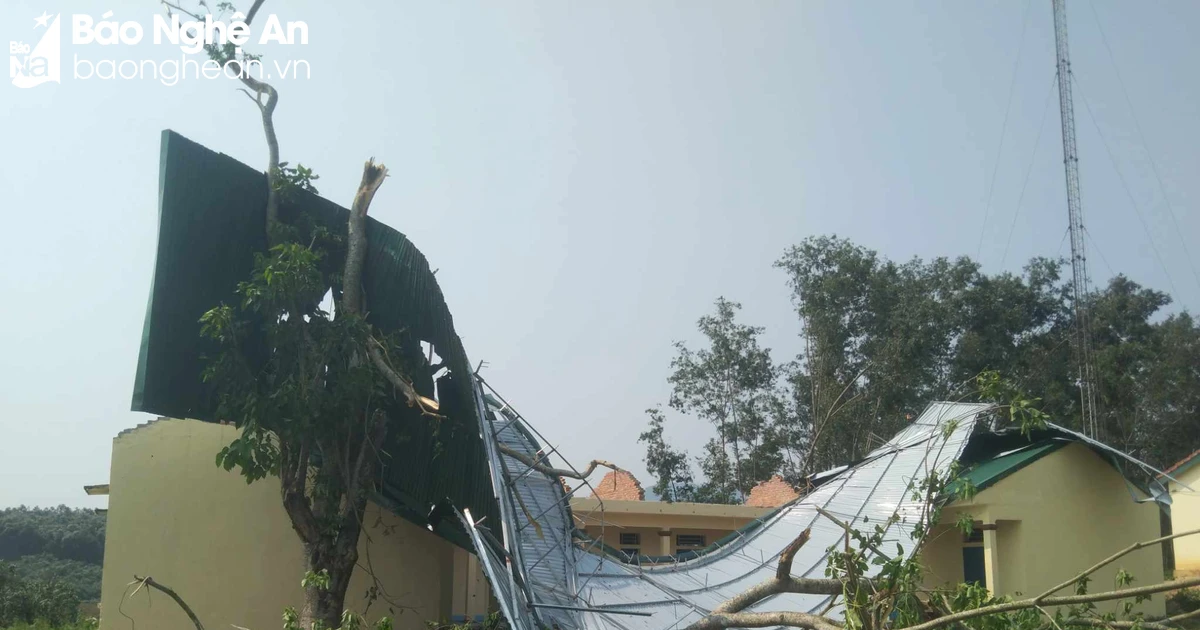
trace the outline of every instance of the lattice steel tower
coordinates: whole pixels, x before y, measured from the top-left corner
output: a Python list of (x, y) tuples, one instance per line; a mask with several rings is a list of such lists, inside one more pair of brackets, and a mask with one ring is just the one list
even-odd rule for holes
[(1083, 430), (1090, 437), (1098, 439), (1100, 430), (1097, 415), (1095, 395), (1094, 366), (1088, 298), (1089, 277), (1087, 265), (1084, 227), (1081, 202), (1072, 91), (1072, 78), (1069, 56), (1065, 0), (1052, 0), (1053, 4), (1057, 58), (1057, 80), (1059, 91), (1064, 163), (1065, 168), (1072, 261), (1075, 328), (1073, 343), (1078, 370)]

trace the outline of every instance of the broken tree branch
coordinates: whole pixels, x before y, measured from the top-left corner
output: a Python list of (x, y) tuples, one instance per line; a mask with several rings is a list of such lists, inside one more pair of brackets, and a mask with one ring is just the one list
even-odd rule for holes
[(1048, 597), (1088, 576), (1108, 564), (1134, 551), (1150, 546), (1185, 536), (1200, 534), (1200, 528), (1169, 535), (1148, 541), (1138, 542), (1108, 557), (1067, 581), (1057, 585), (1037, 596), (1034, 601), (1040, 603)]
[(1139, 627), (1148, 630), (1177, 630), (1179, 622), (1200, 616), (1200, 609), (1179, 614), (1155, 621), (1111, 621), (1089, 618), (1081, 618), (1066, 620), (1064, 625), (1069, 625), (1114, 628), (1120, 630), (1131, 630)]
[[(1053, 625), (1103, 627), (1119, 630), (1171, 630), (1180, 621), (1200, 616), (1200, 609), (1153, 622), (1139, 621), (1107, 621), (1090, 617), (1076, 617), (1060, 620), (1050, 616), (1044, 607), (1057, 606), (1070, 606), (1151, 595), (1200, 585), (1200, 577), (1196, 577), (1098, 593), (1062, 596), (1051, 596), (1055, 592), (1088, 576), (1104, 566), (1133, 551), (1181, 537), (1200, 533), (1194, 530), (1136, 543), (1078, 574), (1068, 581), (1036, 597), (990, 605), (974, 609), (950, 613), (938, 618), (909, 627), (904, 630), (933, 630), (975, 618), (1032, 609), (1042, 611)], [(774, 576), (716, 607), (711, 613), (684, 630), (723, 630), (729, 628), (751, 628), (783, 625), (811, 630), (844, 630), (843, 624), (823, 616), (828, 608), (819, 615), (796, 612), (743, 612), (748, 608), (776, 594), (787, 593), (842, 595), (847, 585), (843, 580), (794, 578), (790, 575), (792, 563), (796, 554), (809, 538), (810, 531), (806, 530), (783, 550)], [(848, 532), (852, 531), (850, 526), (818, 507), (820, 513)], [(871, 588), (873, 580), (862, 578), (858, 588)]]
[(438, 418), (443, 417), (437, 413), (439, 408), (436, 402), (421, 395), (417, 392), (411, 383), (392, 368), (383, 354), (383, 344), (373, 337), (369, 337), (367, 344), (368, 355), (376, 367), (393, 386), (400, 390), (407, 400), (410, 406), (415, 406), (421, 411), (422, 415)]
[(362, 178), (350, 209), (348, 225), (347, 250), (343, 279), (343, 292), (341, 308), (348, 314), (361, 314), (364, 304), (362, 293), (362, 276), (367, 247), (366, 228), (366, 217), (371, 201), (387, 176), (388, 170), (383, 164), (376, 165), (373, 158), (365, 162)]
[[(342, 298), (339, 307), (343, 313), (350, 315), (361, 315), (365, 308), (365, 298), (362, 291), (362, 279), (367, 249), (366, 220), (370, 205), (376, 193), (388, 175), (386, 165), (377, 164), (372, 157), (365, 163), (362, 178), (353, 200), (348, 221), (347, 251), (343, 277)], [(393, 368), (384, 354), (385, 348), (378, 339), (370, 337), (367, 342), (367, 353), (372, 362), (385, 378), (404, 395), (409, 405), (419, 407), (421, 414), (441, 418), (436, 412), (438, 408), (436, 402), (422, 396), (417, 392), (411, 382)]]
[[(721, 615), (737, 613), (769, 596), (784, 592), (795, 592), (787, 590), (792, 583), (802, 581), (793, 579), (791, 575), (791, 568), (796, 554), (803, 545), (808, 542), (811, 534), (811, 528), (807, 528), (783, 550), (780, 556), (775, 576), (750, 588), (725, 602), (713, 610), (713, 615)], [(828, 588), (839, 594), (843, 591), (841, 582), (836, 580), (829, 580)], [(806, 584), (809, 580), (803, 580)]]
[(810, 539), (811, 531), (811, 527), (806, 529), (782, 551), (778, 564), (776, 574), (776, 579), (781, 580), (789, 579), (791, 576), (791, 569), (796, 554)]
[(197, 630), (204, 630), (202, 623), (187, 603), (172, 589), (155, 581), (152, 577), (148, 576), (142, 578), (134, 574), (134, 579), (142, 584), (139, 589), (143, 586), (147, 586), (160, 591), (173, 599), (188, 616)]
[(1148, 595), (1200, 585), (1200, 576), (1192, 578), (1170, 581), (1145, 586), (1091, 594), (1041, 598), (1030, 598), (953, 613), (927, 622), (909, 627), (905, 630), (930, 630), (969, 619), (994, 614), (1004, 613), (1027, 609), (1037, 606), (1066, 606), (1120, 599), (1142, 595)]
[[(853, 531), (849, 524), (842, 521), (831, 514), (820, 506), (815, 505), (813, 506), (819, 514), (830, 520), (843, 529), (848, 536)], [(868, 548), (875, 553), (886, 560), (890, 560), (893, 558), (871, 543)]]
[(581, 480), (585, 480), (598, 467), (603, 466), (615, 471), (622, 471), (620, 467), (605, 460), (592, 460), (582, 472), (577, 472), (570, 470), (553, 468), (539, 463), (529, 456), (514, 450), (501, 443), (497, 443), (498, 450), (503, 454), (507, 455), (544, 474), (556, 477), (566, 477)]
[(714, 613), (689, 626), (688, 630), (722, 630), (732, 628), (754, 628), (784, 626), (794, 627), (809, 630), (842, 630), (842, 626), (824, 617), (806, 613), (781, 611), (779, 612), (745, 612), (729, 614), (722, 614)]

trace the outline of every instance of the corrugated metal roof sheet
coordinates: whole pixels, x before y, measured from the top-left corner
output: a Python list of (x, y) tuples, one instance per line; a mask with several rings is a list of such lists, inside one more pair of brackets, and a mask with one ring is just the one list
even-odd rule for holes
[[(513, 510), (514, 521), (506, 526), (520, 539), (513, 562), (506, 567), (494, 562), (488, 577), (495, 585), (505, 614), (520, 630), (546, 625), (542, 603), (552, 601), (576, 608), (552, 620), (562, 628), (585, 628), (589, 630), (672, 630), (694, 622), (728, 599), (771, 576), (780, 552), (806, 528), (811, 528), (811, 538), (793, 561), (793, 576), (823, 577), (828, 557), (826, 550), (840, 540), (844, 530), (818, 513), (818, 506), (855, 527), (884, 522), (895, 512), (905, 519), (885, 532), (888, 549), (900, 544), (908, 555), (916, 550), (911, 528), (926, 505), (910, 497), (913, 481), (932, 473), (943, 473), (959, 456), (974, 427), (976, 416), (991, 406), (982, 404), (934, 403), (913, 423), (861, 462), (837, 474), (809, 494), (775, 512), (759, 526), (739, 532), (738, 538), (699, 558), (666, 566), (640, 567), (600, 555), (543, 541), (539, 550), (546, 557), (534, 563), (526, 550), (539, 543), (530, 539), (529, 514)], [(830, 604), (830, 595), (780, 594), (759, 603), (748, 610), (795, 610), (815, 612)], [(520, 463), (516, 478), (507, 472), (501, 487), (513, 487), (512, 496), (526, 496), (544, 485), (561, 489), (560, 483), (538, 472), (528, 472)], [(555, 530), (572, 517), (564, 500), (545, 509), (543, 530)], [(575, 577), (548, 585), (538, 563), (550, 561), (556, 572), (565, 566)], [(526, 440), (523, 452), (532, 453), (541, 448), (527, 431), (514, 434)], [(519, 489), (522, 484), (541, 476), (530, 490)], [(496, 432), (507, 445), (512, 437), (501, 431)], [(523, 590), (522, 596), (512, 596), (513, 590)]]

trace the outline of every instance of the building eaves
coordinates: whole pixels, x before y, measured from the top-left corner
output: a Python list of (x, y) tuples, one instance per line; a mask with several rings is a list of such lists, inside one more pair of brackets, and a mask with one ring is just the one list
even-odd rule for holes
[(1182, 473), (1189, 469), (1200, 462), (1200, 448), (1163, 471), (1163, 476), (1169, 476)]
[(1051, 440), (1038, 443), (1013, 451), (1003, 453), (989, 460), (981, 462), (966, 472), (961, 478), (967, 481), (977, 490), (982, 490), (993, 485), (1003, 479), (1069, 443), (1061, 440)]

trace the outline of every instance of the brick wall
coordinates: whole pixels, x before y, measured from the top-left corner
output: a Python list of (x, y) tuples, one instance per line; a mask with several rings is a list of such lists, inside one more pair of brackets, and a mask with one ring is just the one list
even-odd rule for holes
[(641, 501), (645, 500), (645, 493), (637, 479), (627, 471), (622, 470), (608, 472), (594, 487), (593, 497), (610, 500), (628, 500)]
[(755, 507), (779, 507), (797, 498), (799, 495), (795, 489), (777, 474), (769, 479), (760, 483), (753, 488), (746, 500), (745, 505)]

